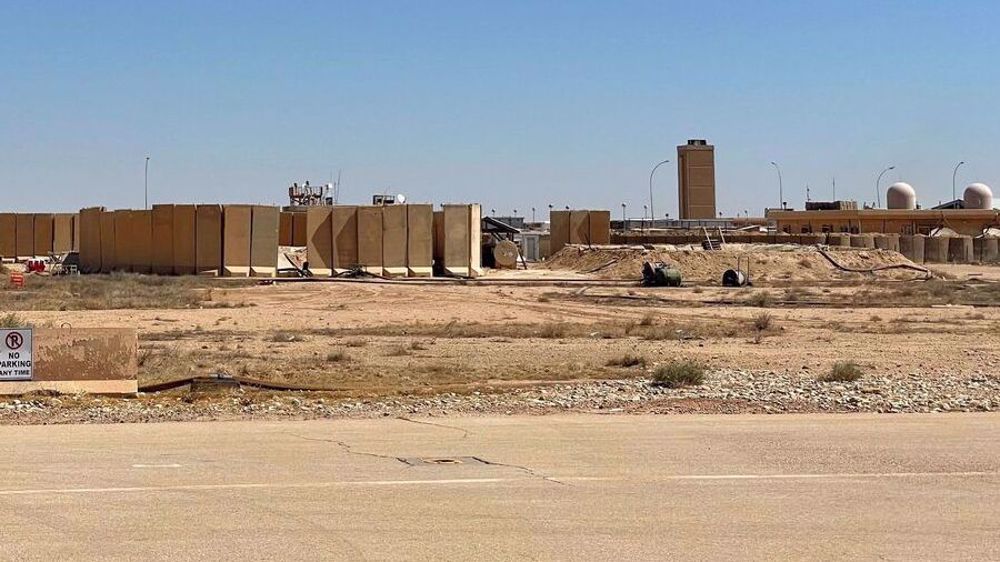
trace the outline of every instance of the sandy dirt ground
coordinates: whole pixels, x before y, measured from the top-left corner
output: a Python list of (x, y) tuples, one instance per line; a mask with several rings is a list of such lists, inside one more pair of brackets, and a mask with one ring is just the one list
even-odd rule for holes
[[(360, 397), (449, 391), (468, 392), (549, 381), (645, 377), (658, 365), (680, 359), (693, 359), (713, 368), (738, 369), (814, 377), (838, 361), (856, 361), (869, 372), (893, 377), (991, 374), (1000, 362), (1000, 312), (992, 306), (906, 306), (878, 296), (925, 282), (872, 281), (846, 284), (804, 284), (800, 287), (726, 289), (721, 287), (645, 288), (624, 285), (504, 286), (355, 283), (280, 283), (273, 285), (215, 289), (213, 299), (234, 308), (138, 310), (30, 311), (21, 313), (32, 322), (57, 325), (137, 327), (140, 335), (140, 384), (220, 372), (294, 384), (317, 385)], [(628, 353), (647, 359), (647, 367), (627, 368), (608, 366), (609, 361)], [(753, 322), (762, 314), (770, 315), (770, 327), (758, 333)], [(534, 272), (521, 272), (520, 279), (537, 278)], [(519, 278), (509, 273), (496, 278)]]

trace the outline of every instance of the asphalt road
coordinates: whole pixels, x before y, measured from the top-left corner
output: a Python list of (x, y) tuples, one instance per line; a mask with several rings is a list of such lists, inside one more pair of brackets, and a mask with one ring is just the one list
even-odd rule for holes
[(571, 416), (303, 422), (170, 423), (145, 425), (0, 427), (0, 559), (338, 559), (351, 560), (576, 559), (655, 560), (670, 559), (1000, 559), (1000, 414), (946, 414), (873, 416)]

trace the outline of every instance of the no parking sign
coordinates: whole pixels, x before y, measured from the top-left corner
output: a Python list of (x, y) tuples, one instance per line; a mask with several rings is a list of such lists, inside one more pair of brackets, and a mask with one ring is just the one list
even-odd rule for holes
[(0, 329), (0, 381), (31, 380), (33, 374), (32, 339), (32, 329)]

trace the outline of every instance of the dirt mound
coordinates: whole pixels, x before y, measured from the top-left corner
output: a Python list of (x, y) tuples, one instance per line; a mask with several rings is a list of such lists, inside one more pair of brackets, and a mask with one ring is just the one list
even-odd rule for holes
[[(601, 246), (597, 247), (567, 246), (547, 260), (545, 267), (556, 270), (570, 270), (591, 275), (601, 279), (639, 279), (643, 262), (662, 262), (680, 269), (685, 281), (703, 284), (719, 284), (724, 270), (736, 267), (738, 258), (743, 260), (743, 270), (749, 256), (751, 276), (755, 282), (796, 281), (831, 281), (869, 278), (874, 274), (843, 271), (837, 267), (815, 247), (794, 245), (727, 244), (721, 251), (706, 251), (697, 246)], [(876, 269), (888, 265), (913, 264), (898, 252), (878, 249), (832, 248), (826, 252), (838, 263), (846, 269)], [(919, 271), (904, 269), (889, 269), (873, 273), (879, 277), (909, 279), (923, 276)]]

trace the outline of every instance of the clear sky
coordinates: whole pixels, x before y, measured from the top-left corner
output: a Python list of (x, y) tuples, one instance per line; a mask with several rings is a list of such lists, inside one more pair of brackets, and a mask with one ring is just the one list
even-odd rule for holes
[[(285, 202), (286, 185), (297, 180), (327, 181), (332, 171), (343, 170), (343, 201), (360, 203), (377, 191), (402, 192), (415, 202), (480, 202), (502, 214), (548, 205), (619, 209), (625, 201), (635, 217), (648, 200), (648, 170), (689, 138), (705, 138), (716, 146), (718, 207), (728, 215), (778, 204), (777, 179), (770, 160), (782, 165), (786, 201), (800, 208), (809, 184), (814, 198), (829, 199), (834, 176), (839, 198), (875, 200), (875, 177), (884, 166), (897, 165), (883, 180), (912, 182), (923, 205), (950, 199), (952, 168), (961, 159), (958, 186), (980, 180), (1000, 189), (1000, 2), (887, 1), (505, 1), (209, 2), (0, 0), (0, 191), (6, 211), (63, 211), (91, 205), (141, 209), (144, 157), (149, 153), (151, 202)], [(662, 166), (656, 178), (656, 215), (677, 214), (676, 167)]]

